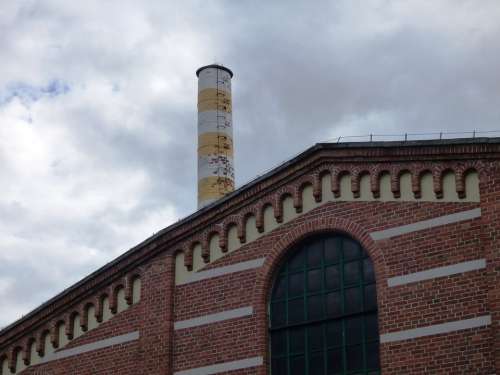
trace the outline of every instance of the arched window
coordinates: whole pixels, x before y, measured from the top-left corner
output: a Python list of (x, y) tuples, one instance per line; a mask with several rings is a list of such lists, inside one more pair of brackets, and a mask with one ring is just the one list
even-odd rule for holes
[(272, 375), (323, 375), (358, 374), (371, 375), (380, 374), (379, 353), (379, 339), (375, 279), (372, 261), (360, 244), (346, 236), (338, 234), (329, 234), (315, 237), (305, 241), (295, 248), (279, 270), (273, 288), (270, 303), (270, 346)]

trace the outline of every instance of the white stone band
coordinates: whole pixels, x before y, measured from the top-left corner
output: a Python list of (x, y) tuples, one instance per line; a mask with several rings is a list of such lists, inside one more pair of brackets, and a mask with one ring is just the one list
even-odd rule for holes
[(174, 330), (178, 330), (182, 329), (195, 327), (203, 325), (210, 324), (227, 320), (237, 318), (249, 316), (253, 314), (253, 306), (248, 306), (250, 307), (246, 307), (235, 309), (198, 317), (181, 321), (174, 322)]
[(491, 316), (489, 315), (458, 321), (445, 323), (413, 329), (390, 333), (380, 335), (380, 343), (387, 343), (394, 342), (424, 337), (439, 334), (443, 334), (468, 329), (483, 327), (491, 324)]
[[(229, 157), (219, 158), (216, 156), (198, 156), (198, 180), (209, 177), (225, 177), (234, 180), (234, 167), (233, 158)], [(225, 171), (232, 172), (231, 174), (225, 175), (222, 173)]]
[(251, 358), (218, 364), (186, 370), (178, 371), (173, 374), (175, 375), (208, 375), (231, 371), (244, 369), (263, 365), (263, 357), (254, 357)]
[(480, 259), (476, 260), (470, 261), (447, 266), (439, 267), (405, 275), (394, 277), (388, 279), (388, 286), (391, 287), (422, 281), (449, 276), (462, 273), (486, 268), (486, 259)]
[(39, 364), (46, 363), (52, 361), (58, 360), (92, 351), (130, 342), (139, 339), (139, 331), (135, 331), (124, 335), (117, 336), (87, 344), (76, 347), (55, 352), (42, 358)]
[(370, 233), (373, 240), (380, 240), (414, 232), (435, 227), (477, 218), (481, 216), (481, 208), (476, 208), (471, 210), (456, 213), (435, 218), (392, 228), (385, 230)]
[(233, 273), (238, 272), (249, 270), (261, 267), (264, 264), (265, 258), (260, 258), (258, 259), (252, 260), (225, 266), (204, 271), (197, 272), (192, 274), (185, 280), (179, 283), (178, 285), (181, 285), (203, 280), (215, 277), (226, 275)]
[(211, 133), (222, 133), (232, 138), (233, 134), (232, 119), (232, 114), (224, 111), (217, 111), (212, 110), (206, 111), (198, 112), (198, 134)]
[(202, 70), (199, 74), (198, 85), (198, 90), (199, 92), (205, 89), (215, 88), (223, 91), (231, 92), (231, 78), (230, 74), (226, 71), (221, 69), (213, 68), (207, 68)]

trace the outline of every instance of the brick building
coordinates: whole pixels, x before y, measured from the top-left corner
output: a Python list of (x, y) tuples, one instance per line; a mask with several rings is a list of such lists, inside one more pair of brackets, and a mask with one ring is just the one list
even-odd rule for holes
[(149, 238), (0, 332), (0, 375), (13, 374), (240, 374), (495, 374), (500, 368), (500, 254), (498, 248), (500, 225), (500, 138), (480, 138), (452, 140), (317, 144), (286, 163)]

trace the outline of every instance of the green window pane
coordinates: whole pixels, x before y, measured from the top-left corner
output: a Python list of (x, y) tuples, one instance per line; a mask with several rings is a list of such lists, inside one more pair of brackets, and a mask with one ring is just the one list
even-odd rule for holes
[(363, 369), (363, 352), (361, 344), (356, 346), (351, 346), (346, 348), (346, 363), (347, 371), (351, 372), (352, 371), (357, 371)]
[(274, 287), (273, 294), (273, 299), (280, 299), (285, 297), (286, 295), (286, 278), (287, 277), (283, 276), (278, 278)]
[(297, 327), (290, 330), (289, 335), (290, 348), (290, 352), (294, 354), (300, 354), (304, 353), (305, 349), (305, 328), (301, 327)]
[(291, 324), (298, 323), (304, 321), (304, 303), (302, 298), (298, 298), (300, 299), (290, 300), (288, 303), (288, 323)]
[(344, 281), (345, 285), (358, 284), (361, 278), (361, 275), (360, 264), (357, 260), (353, 262), (345, 263), (344, 266)]
[(273, 356), (278, 356), (285, 355), (287, 350), (286, 342), (286, 331), (276, 331), (278, 332), (273, 332), (271, 335), (271, 351)]
[(320, 319), (324, 317), (323, 300), (323, 295), (314, 295), (316, 296), (311, 296), (307, 298), (308, 317), (308, 320), (316, 320)]
[(285, 311), (286, 303), (284, 302), (277, 302), (272, 304), (271, 309), (271, 325), (274, 326), (278, 326), (282, 325), (286, 323), (286, 309)]
[(314, 353), (309, 356), (309, 371), (308, 375), (324, 375), (324, 357), (323, 352), (317, 352), (319, 353)]
[(308, 351), (311, 352), (322, 350), (324, 347), (324, 341), (323, 330), (324, 328), (322, 324), (316, 324), (318, 325), (313, 325), (308, 327), (307, 329), (308, 335)]
[(377, 314), (370, 314), (365, 317), (365, 332), (366, 340), (376, 340), (379, 338), (378, 321)]
[(368, 343), (366, 346), (367, 368), (370, 369), (379, 369), (380, 367), (379, 352), (379, 345), (378, 341), (373, 343)]
[(360, 312), (362, 308), (362, 297), (361, 288), (358, 287), (354, 288), (350, 288), (345, 290), (344, 295), (345, 295), (344, 310), (345, 314), (350, 314)]
[(322, 264), (323, 256), (323, 242), (321, 241), (313, 241), (308, 247), (308, 266), (311, 267), (317, 267), (321, 265)]
[(361, 249), (358, 243), (350, 239), (346, 238), (344, 238), (343, 243), (343, 249), (344, 261), (346, 261), (359, 258), (362, 254), (361, 253)]
[(321, 290), (322, 288), (322, 284), (323, 270), (321, 269), (316, 269), (308, 272), (308, 292), (316, 292)]
[(341, 248), (342, 240), (340, 237), (330, 237), (325, 239), (325, 262), (328, 263), (336, 263), (340, 261)]
[(364, 273), (363, 277), (365, 283), (373, 283), (375, 282), (375, 278), (373, 266), (371, 259), (367, 258), (363, 260), (363, 269)]
[(305, 265), (305, 253), (304, 251), (300, 251), (295, 253), (293, 257), (289, 260), (288, 265), (288, 270), (291, 271), (303, 269)]
[(303, 294), (305, 285), (304, 284), (304, 274), (302, 273), (297, 273), (289, 275), (289, 287), (288, 292), (290, 297), (298, 296)]
[(327, 315), (330, 317), (335, 317), (341, 315), (342, 308), (341, 299), (341, 293), (339, 292), (333, 292), (326, 295), (326, 305)]
[(339, 266), (335, 265), (336, 266), (328, 266), (326, 269), (325, 282), (327, 290), (328, 289), (339, 289), (340, 287), (340, 275)]
[(328, 351), (327, 366), (328, 375), (341, 374), (343, 373), (343, 367), (342, 350), (340, 349), (334, 349), (336, 350), (332, 350)]
[(335, 347), (340, 346), (343, 344), (343, 340), (342, 321), (338, 320), (334, 321), (332, 321), (328, 323), (327, 324), (327, 333), (326, 331), (327, 345), (329, 347)]
[(292, 357), (290, 363), (290, 374), (293, 375), (304, 375), (305, 373), (305, 357), (303, 356), (298, 356), (296, 357)]
[(373, 284), (365, 286), (365, 310), (373, 310), (377, 308), (376, 292), (376, 288), (375, 284)]
[(273, 358), (272, 361), (272, 374), (275, 375), (288, 375), (287, 363), (287, 359), (286, 357), (284, 358), (277, 358), (279, 359)]
[(346, 344), (349, 345), (361, 343), (363, 339), (363, 316), (359, 316), (346, 319), (345, 327), (346, 326), (345, 330)]

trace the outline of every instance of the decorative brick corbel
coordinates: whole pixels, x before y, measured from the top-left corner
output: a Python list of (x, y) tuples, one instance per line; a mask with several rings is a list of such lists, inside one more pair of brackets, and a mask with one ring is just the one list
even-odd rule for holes
[(65, 323), (65, 333), (68, 340), (72, 340), (74, 336), (73, 328), (74, 324), (74, 318), (76, 313), (72, 312), (74, 313), (69, 313), (65, 315), (64, 319)]
[(400, 181), (401, 171), (391, 171), (391, 191), (393, 195), (394, 198), (400, 198), (401, 196), (400, 185)]
[(360, 175), (359, 171), (355, 170), (351, 175), (351, 190), (354, 198), (360, 198)]
[(52, 345), (55, 349), (59, 348), (59, 325), (60, 321), (56, 321), (50, 324), (50, 340), (52, 344)]
[(110, 288), (109, 299), (110, 309), (113, 314), (116, 314), (117, 312), (118, 303), (117, 299), (118, 289), (120, 288), (121, 284), (113, 284)]
[(434, 193), (437, 199), (442, 199), (443, 197), (443, 185), (442, 181), (443, 171), (438, 169), (439, 170), (434, 170), (432, 171), (433, 181), (433, 187)]

